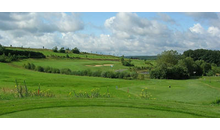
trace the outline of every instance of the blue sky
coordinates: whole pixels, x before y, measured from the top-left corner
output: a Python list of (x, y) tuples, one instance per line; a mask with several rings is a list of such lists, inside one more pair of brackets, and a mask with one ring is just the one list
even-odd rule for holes
[[(186, 31), (195, 24), (195, 22), (192, 17), (187, 17), (184, 13), (172, 12), (163, 12), (163, 13), (168, 15), (178, 23), (180, 25), (171, 25), (165, 22), (161, 21), (162, 23), (167, 25), (169, 28), (173, 30)], [(118, 13), (116, 12), (83, 12), (85, 13), (80, 13), (82, 20), (86, 23), (90, 23), (95, 26), (104, 28), (104, 24), (105, 20), (116, 15)], [(158, 17), (158, 12), (132, 12), (143, 18), (152, 19), (156, 19), (154, 18)], [(103, 30), (98, 29), (94, 27), (90, 27), (92, 26), (88, 24), (85, 29), (80, 31), (84, 33), (89, 33), (97, 35), (103, 34)], [(107, 30), (104, 31), (106, 33), (111, 33)], [(206, 25), (203, 27), (207, 29), (208, 26)]]
[(7, 46), (11, 45), (16, 46), (39, 48), (45, 47), (48, 48), (52, 48), (55, 46), (69, 48), (78, 47), (81, 51), (90, 52), (97, 52), (105, 54), (126, 55), (156, 55), (165, 50), (176, 50), (181, 53), (186, 50), (191, 49), (210, 49), (215, 50), (220, 48), (220, 13), (216, 12), (192, 12), (194, 13), (186, 12), (79, 12), (75, 13), (70, 12), (64, 13), (59, 12), (53, 13), (34, 13), (36, 12), (28, 13), (2, 13), (0, 15), (0, 44)]

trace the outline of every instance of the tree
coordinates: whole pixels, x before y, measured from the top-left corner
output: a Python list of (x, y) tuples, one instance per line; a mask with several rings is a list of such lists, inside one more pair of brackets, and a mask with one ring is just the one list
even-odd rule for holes
[(61, 53), (65, 53), (64, 47), (61, 47), (59, 51)]
[(122, 55), (120, 60), (123, 65), (124, 59), (124, 55)]
[(131, 59), (130, 58), (127, 62), (124, 58), (124, 55), (122, 55), (120, 60), (122, 64), (122, 65), (127, 66), (135, 66), (131, 63)]
[(73, 50), (72, 48), (72, 52), (78, 54), (81, 52), (79, 50), (76, 46)]
[(3, 54), (5, 52), (5, 48), (0, 44), (0, 54)]
[(211, 70), (211, 64), (204, 62), (201, 66), (203, 70), (203, 74), (206, 75), (206, 73), (210, 72), (208, 71)]
[(196, 50), (188, 50), (183, 53), (184, 56), (187, 57), (191, 57), (195, 60), (193, 61), (199, 60), (203, 60), (208, 63), (214, 63), (218, 65), (219, 67), (220, 65), (220, 51), (212, 50), (198, 49)]
[(180, 57), (181, 55), (177, 53), (179, 52), (172, 50), (168, 50), (170, 51), (166, 51), (162, 52), (159, 56), (158, 54), (157, 64), (159, 65), (163, 63), (167, 65), (169, 67), (173, 66), (177, 64), (179, 59), (182, 57)]
[(52, 50), (54, 51), (52, 52), (58, 52), (58, 49), (56, 45)]

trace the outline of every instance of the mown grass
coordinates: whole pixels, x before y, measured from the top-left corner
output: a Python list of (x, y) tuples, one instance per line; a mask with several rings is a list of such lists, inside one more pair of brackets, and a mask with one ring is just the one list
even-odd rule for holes
[[(162, 80), (156, 79), (134, 80), (112, 79), (97, 77), (79, 76), (47, 73), (43, 73), (26, 69), (22, 67), (23, 64), (28, 62), (43, 66), (49, 66), (57, 68), (70, 68), (74, 70), (82, 70), (90, 68), (93, 70), (100, 69), (104, 70), (115, 69), (126, 69), (127, 67), (121, 65), (119, 61), (109, 61), (78, 59), (52, 59), (48, 58), (43, 60), (28, 59), (10, 63), (0, 63), (0, 117), (80, 117), (158, 117), (220, 117), (219, 104), (213, 104), (213, 102), (220, 98), (220, 77), (203, 77), (185, 80)], [(15, 97), (13, 91), (16, 90), (15, 85), (15, 78), (21, 86), (25, 80), (29, 91), (37, 91), (39, 84), (42, 91), (49, 90), (56, 96), (54, 97), (27, 97), (21, 98)], [(73, 95), (74, 90), (76, 93), (83, 92), (91, 93), (91, 89), (99, 89), (101, 94), (108, 92), (111, 94), (110, 98), (78, 98)], [(149, 99), (144, 99), (139, 96), (145, 87), (152, 97)], [(108, 67), (98, 67), (84, 66), (87, 65), (95, 65), (97, 64), (114, 64), (114, 68)], [(137, 65), (141, 66), (145, 62), (137, 60), (135, 61)]]

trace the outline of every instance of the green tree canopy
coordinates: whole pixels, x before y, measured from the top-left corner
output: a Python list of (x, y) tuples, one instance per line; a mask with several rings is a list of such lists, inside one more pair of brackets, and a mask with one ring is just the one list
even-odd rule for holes
[(180, 59), (181, 55), (179, 54), (177, 53), (179, 52), (172, 50), (168, 50), (170, 51), (165, 51), (158, 55), (157, 63), (158, 65), (165, 64), (169, 67), (172, 66), (176, 65), (177, 64), (179, 59)]
[(78, 48), (76, 47), (70, 51), (74, 52), (73, 53), (79, 54), (80, 52)]
[(53, 52), (58, 52), (58, 50), (57, 46), (56, 46), (52, 48)]

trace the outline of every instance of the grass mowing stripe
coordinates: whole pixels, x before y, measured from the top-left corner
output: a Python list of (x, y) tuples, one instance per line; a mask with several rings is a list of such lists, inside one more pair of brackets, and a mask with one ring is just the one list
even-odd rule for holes
[[(112, 107), (131, 108), (140, 109), (155, 110), (171, 112), (182, 113), (193, 115), (200, 117), (210, 117), (212, 118), (217, 116), (214, 116), (206, 115), (203, 110), (199, 113), (194, 113), (197, 111), (191, 112), (184, 109), (173, 108), (155, 104), (150, 104), (146, 105), (146, 103), (136, 103), (136, 104), (129, 102), (107, 102), (107, 105), (105, 102), (96, 100), (92, 102), (87, 100), (80, 100), (80, 102), (76, 101), (66, 101), (67, 104), (63, 103), (60, 100), (58, 105), (56, 101), (52, 102), (46, 102), (43, 105), (41, 101), (39, 104), (33, 103), (26, 104), (25, 108), (18, 107), (21, 109), (19, 110), (15, 110), (8, 112), (1, 113), (0, 115), (3, 115), (17, 112), (22, 111), (32, 110), (39, 109), (51, 108), (64, 107), (92, 107), (90, 106), (97, 107)], [(199, 112), (198, 110), (197, 112)]]

